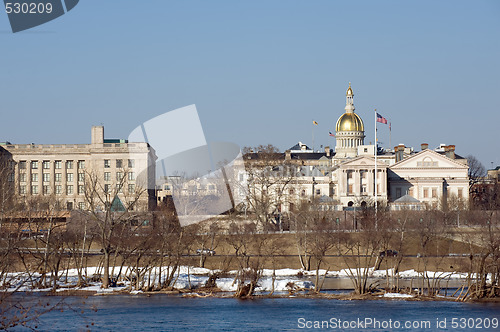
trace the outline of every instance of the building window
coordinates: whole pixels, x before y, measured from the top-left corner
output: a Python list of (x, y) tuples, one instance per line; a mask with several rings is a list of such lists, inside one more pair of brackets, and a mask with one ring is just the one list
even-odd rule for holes
[(109, 172), (104, 172), (104, 181), (111, 181), (111, 173)]
[(164, 188), (166, 190), (171, 190), (171, 186), (169, 185), (165, 185)]
[(26, 161), (20, 161), (19, 164), (19, 169), (26, 169)]
[(85, 210), (85, 202), (79, 202), (78, 204), (78, 208), (81, 210)]
[(26, 182), (26, 173), (20, 173), (19, 176), (20, 182)]
[(85, 174), (83, 173), (78, 173), (78, 181), (80, 182), (84, 182), (85, 180)]
[(50, 169), (50, 162), (48, 161), (43, 161), (42, 165), (43, 169)]
[(73, 173), (67, 173), (66, 176), (66, 181), (69, 182), (73, 182)]
[(350, 184), (348, 186), (348, 193), (352, 194), (353, 192), (353, 186), (354, 185)]
[(61, 169), (62, 167), (62, 161), (55, 161), (54, 164), (55, 169)]
[(43, 194), (45, 195), (49, 195), (50, 193), (50, 186), (46, 185), (43, 185)]
[(362, 193), (367, 193), (367, 186), (366, 185), (362, 185), (361, 190)]
[(426, 188), (424, 188), (423, 191), (423, 196), (424, 198), (428, 198), (429, 197), (428, 193), (428, 189)]
[(73, 169), (73, 162), (74, 161), (70, 160), (66, 162), (66, 169)]
[(14, 182), (15, 178), (15, 173), (9, 173), (8, 176), (8, 182)]
[(130, 168), (134, 168), (135, 166), (135, 160), (133, 159), (128, 159), (128, 167)]
[(43, 182), (50, 182), (50, 173), (43, 173)]
[(128, 175), (128, 180), (131, 181), (135, 180), (135, 173), (133, 172), (129, 172)]
[(31, 182), (38, 182), (38, 173), (32, 173), (31, 176)]
[(111, 167), (110, 164), (110, 160), (104, 160), (104, 168), (110, 168)]
[(116, 180), (120, 182), (121, 180), (122, 182), (123, 177), (123, 173), (121, 172), (116, 172)]
[(85, 169), (85, 161), (81, 160), (79, 161), (78, 162), (78, 169)]
[(110, 193), (110, 186), (109, 184), (105, 184), (104, 187), (104, 193)]
[(128, 187), (128, 192), (130, 193), (134, 193), (135, 191), (135, 184), (129, 184)]
[(321, 194), (321, 190), (320, 189), (316, 189), (316, 195), (320, 195)]
[(116, 162), (116, 168), (121, 168), (123, 167), (123, 163), (122, 159), (117, 159)]
[(73, 210), (73, 202), (67, 202), (67, 210)]
[(116, 184), (115, 189), (117, 193), (123, 193), (123, 188), (122, 184)]
[(21, 185), (19, 189), (19, 193), (22, 195), (25, 195), (26, 193), (26, 187), (25, 185)]
[(38, 193), (38, 185), (32, 185), (31, 188), (31, 192), (33, 195), (37, 195)]
[(438, 189), (434, 188), (432, 190), (432, 198), (437, 198), (437, 190)]
[(38, 169), (38, 161), (31, 161), (31, 169)]
[(55, 182), (61, 182), (62, 180), (62, 174), (60, 173), (55, 173)]
[(55, 193), (59, 195), (62, 194), (62, 186), (60, 185), (56, 185), (55, 188)]
[(84, 185), (78, 185), (78, 194), (83, 195), (84, 193)]
[(74, 193), (73, 189), (73, 185), (67, 185), (66, 187), (66, 191), (68, 195), (72, 195)]

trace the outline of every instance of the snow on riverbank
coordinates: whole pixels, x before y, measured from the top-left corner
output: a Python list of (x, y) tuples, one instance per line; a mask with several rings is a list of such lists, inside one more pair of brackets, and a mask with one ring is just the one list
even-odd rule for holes
[[(273, 274), (275, 279), (274, 286), (274, 291), (286, 291), (288, 283), (293, 283), (297, 288), (310, 289), (314, 288), (314, 283), (309, 280), (316, 275), (316, 271), (306, 271), (299, 269), (280, 269), (276, 270), (264, 269), (259, 284), (258, 291), (271, 291), (273, 287)], [(135, 295), (137, 291), (132, 289), (130, 282), (126, 280), (120, 280), (117, 287), (106, 289), (101, 289), (101, 283), (88, 281), (88, 287), (76, 288), (78, 280), (78, 274), (75, 268), (61, 273), (57, 282), (58, 291), (63, 291), (69, 289), (105, 293), (120, 291), (132, 291)], [(201, 287), (206, 283), (209, 275), (220, 271), (203, 268), (182, 266), (176, 270), (173, 287), (179, 289), (191, 289)], [(29, 276), (24, 272), (17, 273), (10, 273), (0, 282), (0, 286), (5, 286), (6, 291), (49, 291), (53, 288), (36, 288), (35, 286), (41, 275), (35, 272)], [(346, 278), (366, 273), (368, 277), (379, 278), (394, 277), (394, 269), (384, 270), (370, 269), (345, 269), (337, 271), (318, 270), (321, 278), (327, 273), (327, 277)], [(236, 291), (238, 284), (235, 278), (239, 271), (234, 270), (227, 273), (223, 277), (216, 280), (217, 287), (224, 291)], [(467, 278), (467, 273), (449, 272), (435, 272), (429, 271), (424, 274), (429, 278), (448, 279), (463, 279)], [(399, 278), (409, 279), (422, 277), (424, 273), (413, 270), (399, 272)], [(98, 267), (90, 267), (83, 271), (87, 280), (96, 279), (91, 277), (100, 273)], [(159, 268), (153, 268), (150, 275), (150, 284), (157, 283), (160, 273)], [(164, 282), (168, 270), (164, 267), (161, 272), (161, 278)], [(123, 266), (122, 273), (128, 274), (129, 268)], [(114, 268), (114, 274), (118, 273), (119, 268)]]
[(382, 296), (385, 298), (413, 298), (414, 296), (414, 295), (398, 293), (386, 293)]

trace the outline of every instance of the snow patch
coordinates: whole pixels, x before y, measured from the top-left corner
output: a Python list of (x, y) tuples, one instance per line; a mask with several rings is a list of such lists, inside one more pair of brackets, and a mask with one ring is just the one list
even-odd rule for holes
[(414, 296), (409, 294), (393, 293), (386, 293), (382, 296), (385, 298), (413, 298)]

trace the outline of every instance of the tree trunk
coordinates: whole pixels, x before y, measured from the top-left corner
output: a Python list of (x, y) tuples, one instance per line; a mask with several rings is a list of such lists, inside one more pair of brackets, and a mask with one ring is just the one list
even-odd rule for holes
[(104, 251), (104, 264), (102, 282), (102, 288), (109, 288), (109, 275), (110, 257), (109, 250), (106, 248)]

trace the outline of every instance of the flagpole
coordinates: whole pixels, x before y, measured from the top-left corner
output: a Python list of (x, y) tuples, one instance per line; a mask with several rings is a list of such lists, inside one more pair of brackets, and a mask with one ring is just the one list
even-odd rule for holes
[(312, 130), (312, 149), (314, 153), (314, 124), (315, 126), (314, 121), (313, 119)]
[(377, 154), (378, 150), (377, 133), (377, 113), (376, 108), (374, 113), (375, 119), (375, 154), (375, 175), (374, 173), (375, 181), (375, 207), (375, 227), (377, 230), (377, 200), (378, 196), (377, 187), (377, 180), (378, 176), (377, 169)]
[(390, 139), (389, 148), (393, 147), (392, 146), (392, 133), (391, 126), (391, 122), (389, 122)]

